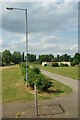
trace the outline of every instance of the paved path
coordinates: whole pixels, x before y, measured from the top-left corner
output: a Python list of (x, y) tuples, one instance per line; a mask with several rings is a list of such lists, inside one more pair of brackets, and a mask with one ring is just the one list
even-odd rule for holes
[[(37, 117), (50, 118), (78, 118), (78, 81), (76, 80), (74, 80), (70, 78), (55, 74), (42, 70), (41, 71), (42, 73), (52, 78), (53, 79), (54, 79), (65, 84), (66, 85), (67, 85), (73, 89), (73, 92), (67, 95), (59, 97), (52, 99), (42, 101), (38, 101), (39, 107), (39, 116)], [(8, 104), (4, 103), (3, 106), (3, 117), (8, 118), (15, 118), (17, 116), (24, 118), (35, 118), (36, 116), (35, 117), (34, 105), (34, 101), (30, 101), (32, 102), (26, 102), (28, 103), (23, 102), (7, 103)]]
[(52, 73), (47, 71), (41, 70), (43, 74), (47, 75), (47, 76), (51, 77), (51, 78), (63, 83), (68, 86), (72, 88), (73, 92), (65, 96), (62, 96), (58, 98), (53, 99), (52, 101), (55, 103), (57, 102), (57, 103), (61, 104), (61, 105), (65, 111), (66, 112), (62, 115), (61, 113), (59, 116), (59, 114), (54, 117), (60, 117), (58, 118), (62, 117), (60, 118), (64, 117), (63, 118), (67, 117), (68, 119), (68, 117), (71, 118), (77, 118), (78, 116), (78, 82), (80, 85), (80, 82), (77, 80), (72, 79), (68, 77), (63, 76)]

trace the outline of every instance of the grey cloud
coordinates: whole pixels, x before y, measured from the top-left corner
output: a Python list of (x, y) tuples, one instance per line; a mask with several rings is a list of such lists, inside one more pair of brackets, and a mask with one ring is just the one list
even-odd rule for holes
[[(25, 2), (27, 3), (8, 3), (3, 5), (2, 25), (3, 31), (4, 44), (3, 47), (8, 48), (10, 48), (11, 51), (17, 50), (18, 51), (25, 51), (25, 40), (24, 36), (25, 30), (25, 14), (22, 10), (22, 12), (16, 11), (7, 11), (3, 9), (7, 6), (15, 7), (28, 8), (28, 32), (29, 52), (37, 54), (47, 53), (51, 53), (55, 54), (60, 53), (69, 53), (73, 54), (76, 50), (74, 45), (71, 49), (70, 46), (70, 45), (74, 44), (74, 43), (76, 40), (77, 39), (75, 33), (74, 36), (72, 30), (75, 30), (77, 27), (77, 5), (76, 3), (66, 4), (66, 5), (64, 4), (52, 3), (48, 5), (46, 2), (45, 4), (39, 3), (29, 3)], [(71, 37), (69, 37), (70, 33), (69, 30), (71, 30)], [(14, 46), (10, 46), (11, 43)], [(19, 41), (17, 44), (16, 41)], [(62, 35), (61, 37), (61, 33), (62, 31)], [(10, 32), (11, 34), (8, 33)], [(13, 42), (10, 41), (12, 40)]]
[[(22, 8), (24, 5), (24, 8), (28, 8), (28, 31), (29, 33), (34, 32), (46, 32), (44, 31), (48, 32), (53, 31), (53, 32), (63, 29), (64, 31), (63, 27), (64, 28), (68, 29), (67, 28), (66, 26), (68, 25), (68, 27), (71, 23), (73, 24), (75, 23), (75, 19), (72, 19), (77, 17), (75, 17), (76, 15), (76, 11), (74, 10), (75, 6), (73, 3), (73, 5), (69, 5), (69, 9), (70, 7), (72, 8), (68, 10), (64, 9), (65, 10), (60, 13), (58, 10), (58, 4), (56, 3), (51, 3), (53, 4), (49, 6), (45, 9), (47, 10), (43, 9), (46, 8), (39, 3), (29, 3), (25, 2), (27, 3), (13, 3), (12, 6), (18, 7), (18, 6)], [(5, 29), (9, 31), (23, 33), (25, 33), (25, 15), (23, 14), (23, 10), (22, 12), (16, 11), (11, 12), (6, 11), (5, 13), (3, 10), (3, 16), (2, 14), (3, 20), (2, 18), (3, 22), (2, 24), (3, 29)], [(72, 21), (72, 22), (69, 21), (73, 20)]]

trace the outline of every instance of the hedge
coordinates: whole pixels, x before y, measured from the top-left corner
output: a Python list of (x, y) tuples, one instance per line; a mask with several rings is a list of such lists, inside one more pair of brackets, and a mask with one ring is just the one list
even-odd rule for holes
[[(46, 79), (41, 73), (39, 68), (35, 67), (31, 68), (28, 68), (28, 85), (34, 89), (34, 87), (35, 83), (39, 92), (45, 91), (44, 92), (46, 91), (46, 93), (51, 86), (52, 88), (52, 82)], [(24, 79), (26, 82), (26, 70), (25, 65), (20, 65), (21, 67), (23, 77), (24, 75)]]

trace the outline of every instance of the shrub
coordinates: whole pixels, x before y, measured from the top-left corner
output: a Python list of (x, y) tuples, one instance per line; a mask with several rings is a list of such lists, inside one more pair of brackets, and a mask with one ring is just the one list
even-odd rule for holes
[(23, 67), (21, 68), (22, 72), (22, 75), (25, 76), (26, 75), (26, 71), (25, 67)]
[(28, 74), (28, 82), (30, 86), (34, 89), (34, 86), (35, 82), (37, 75), (36, 77), (33, 71), (29, 69)]
[(60, 66), (63, 67), (68, 67), (68, 64), (66, 64), (60, 63)]
[(40, 73), (40, 69), (36, 67), (35, 66), (32, 70), (34, 73), (39, 74)]
[(64, 64), (65, 67), (68, 67), (68, 64)]
[[(25, 63), (20, 63), (19, 65), (21, 68), (23, 78), (24, 76), (24, 81), (26, 81), (26, 65)], [(30, 67), (28, 66), (27, 66), (28, 69)]]
[(0, 62), (0, 66), (4, 66), (6, 65), (2, 62)]
[(48, 81), (42, 74), (40, 74), (37, 80), (37, 85), (38, 91), (41, 91), (39, 92), (44, 91), (44, 92), (48, 91), (48, 89), (52, 86), (52, 82)]
[(75, 62), (72, 62), (71, 65), (72, 66), (74, 67), (75, 66)]
[[(25, 68), (26, 68), (26, 63), (23, 62), (18, 65)], [(27, 65), (27, 68), (29, 68), (29, 65)]]
[(47, 64), (44, 64), (44, 66), (47, 66)]
[(52, 67), (58, 67), (58, 63), (57, 62), (53, 62), (52, 65)]
[(44, 91), (48, 91), (48, 87), (49, 89), (52, 85), (52, 83), (45, 78), (40, 72), (39, 68), (34, 68), (30, 69), (28, 74), (29, 78), (28, 80), (29, 84), (32, 88), (34, 88), (34, 84), (38, 85), (37, 86), (37, 88), (39, 92)]
[[(44, 91), (48, 91), (48, 87), (49, 89), (52, 85), (52, 82), (48, 81), (40, 72), (40, 69), (36, 67), (33, 68), (29, 68), (28, 71), (28, 83), (34, 90), (34, 86), (36, 83), (38, 91), (40, 92)], [(24, 80), (26, 81), (26, 71), (25, 67), (21, 67), (22, 71), (22, 75), (24, 76)]]
[(65, 65), (62, 63), (60, 63), (60, 67), (63, 67)]

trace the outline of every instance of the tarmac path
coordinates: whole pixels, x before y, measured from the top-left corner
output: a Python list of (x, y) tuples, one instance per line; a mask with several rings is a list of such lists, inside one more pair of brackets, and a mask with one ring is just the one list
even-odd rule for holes
[(80, 83), (80, 81), (67, 77), (60, 75), (55, 74), (47, 71), (41, 70), (43, 74), (44, 74), (52, 78), (53, 79), (54, 79), (70, 87), (71, 89), (72, 87), (73, 92), (72, 92), (69, 94), (65, 96), (62, 96), (58, 98), (56, 98), (52, 101), (55, 103), (57, 103), (61, 104), (61, 105), (65, 111), (66, 112), (62, 115), (63, 114), (57, 114), (55, 117), (63, 118), (61, 117), (66, 118), (66, 117), (69, 118), (67, 117), (72, 118), (78, 118), (78, 87)]
[[(53, 98), (55, 99), (50, 99), (42, 101), (38, 101), (39, 107), (39, 116), (37, 117), (44, 118), (78, 118), (78, 85), (80, 82), (78, 80), (74, 80), (68, 77), (63, 76), (59, 75), (43, 70), (41, 70), (42, 73), (52, 78), (53, 79), (54, 79), (68, 86), (73, 90), (70, 94), (59, 97)], [(3, 114), (2, 113), (3, 118), (15, 118), (16, 116), (22, 118), (35, 118), (36, 116), (35, 117), (34, 101), (30, 101), (32, 102), (23, 102), (7, 103), (3, 103), (2, 108), (2, 112)]]

